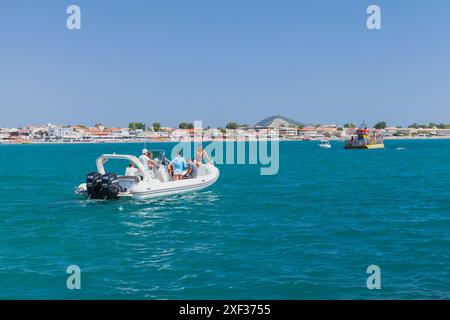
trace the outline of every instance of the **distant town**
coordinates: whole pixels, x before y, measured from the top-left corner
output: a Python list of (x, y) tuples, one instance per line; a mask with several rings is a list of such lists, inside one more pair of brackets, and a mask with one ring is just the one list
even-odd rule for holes
[[(222, 128), (203, 128), (199, 130), (194, 130), (194, 124), (186, 122), (180, 123), (178, 128), (168, 127), (163, 127), (160, 123), (156, 122), (149, 125), (139, 122), (130, 123), (127, 127), (109, 127), (105, 124), (98, 123), (91, 127), (83, 125), (59, 125), (49, 124), (41, 126), (29, 126), (17, 128), (0, 128), (0, 144), (56, 143), (69, 143), (146, 142), (173, 142), (188, 141), (200, 136), (203, 141), (224, 141), (228, 140), (243, 141), (270, 138), (274, 138), (282, 140), (347, 140), (352, 136), (358, 126), (352, 123), (341, 125), (334, 124), (322, 125), (304, 124), (282, 116), (271, 116), (253, 125), (243, 125), (233, 122), (228, 123)], [(396, 127), (388, 126), (386, 122), (382, 121), (373, 126), (373, 130), (380, 134), (386, 139), (403, 139), (450, 138), (450, 125), (431, 123), (427, 125), (415, 123), (407, 127)]]

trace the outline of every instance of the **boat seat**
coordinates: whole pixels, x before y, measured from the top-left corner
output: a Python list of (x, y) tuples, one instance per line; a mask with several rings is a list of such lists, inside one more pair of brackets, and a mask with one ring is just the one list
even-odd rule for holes
[(158, 170), (154, 170), (153, 173), (156, 179), (160, 181), (161, 182), (167, 182), (167, 180), (165, 176)]

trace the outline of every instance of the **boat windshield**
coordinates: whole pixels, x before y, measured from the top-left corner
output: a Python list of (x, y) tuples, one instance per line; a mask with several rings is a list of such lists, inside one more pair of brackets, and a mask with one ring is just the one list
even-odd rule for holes
[(152, 152), (153, 160), (160, 162), (164, 160), (165, 158), (165, 150), (161, 150), (160, 149), (156, 150), (150, 150), (151, 154)]

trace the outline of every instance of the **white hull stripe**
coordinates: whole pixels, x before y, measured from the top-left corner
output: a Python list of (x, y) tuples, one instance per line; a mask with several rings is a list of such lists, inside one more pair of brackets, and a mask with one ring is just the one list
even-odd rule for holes
[(162, 189), (156, 190), (152, 190), (140, 192), (133, 192), (130, 194), (138, 196), (155, 194), (160, 193), (172, 192), (179, 191), (188, 191), (192, 189), (196, 189), (206, 187), (214, 183), (218, 178), (217, 176), (216, 178), (207, 182), (190, 186), (179, 187)]

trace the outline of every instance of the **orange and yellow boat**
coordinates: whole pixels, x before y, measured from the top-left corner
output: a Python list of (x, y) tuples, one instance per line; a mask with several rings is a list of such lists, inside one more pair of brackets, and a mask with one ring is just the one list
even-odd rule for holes
[(380, 149), (384, 148), (384, 141), (383, 136), (375, 132), (371, 132), (371, 130), (363, 123), (360, 128), (356, 129), (356, 135), (352, 136), (350, 140), (348, 140), (345, 146), (346, 149)]

